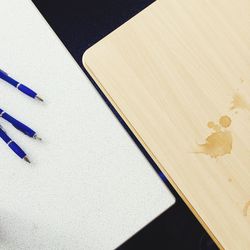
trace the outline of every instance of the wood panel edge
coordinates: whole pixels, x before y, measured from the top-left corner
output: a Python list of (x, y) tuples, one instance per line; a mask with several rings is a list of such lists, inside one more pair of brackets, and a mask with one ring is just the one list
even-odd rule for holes
[(91, 50), (94, 49), (95, 45), (86, 50), (84, 54), (83, 53), (82, 62), (84, 67), (88, 72), (92, 78), (109, 101), (122, 118), (129, 128), (133, 133), (153, 160), (163, 173), (166, 177), (170, 183), (182, 199), (203, 227), (213, 240), (219, 248), (219, 249), (223, 250), (224, 248), (220, 242), (213, 233), (208, 226), (195, 209), (185, 196), (181, 190), (175, 182), (168, 173), (160, 162), (155, 156), (141, 137), (137, 131), (132, 125), (127, 118), (120, 109), (119, 107), (105, 88), (101, 83), (88, 65), (88, 56), (91, 56)]

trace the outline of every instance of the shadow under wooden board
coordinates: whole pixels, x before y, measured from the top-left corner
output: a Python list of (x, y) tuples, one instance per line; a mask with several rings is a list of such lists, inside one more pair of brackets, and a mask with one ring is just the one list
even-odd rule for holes
[(143, 145), (162, 170), (202, 224), (221, 248), (230, 249), (250, 249), (250, 85), (250, 0), (217, 0), (211, 1), (189, 0), (159, 0), (88, 50), (84, 55), (83, 62), (85, 67)]

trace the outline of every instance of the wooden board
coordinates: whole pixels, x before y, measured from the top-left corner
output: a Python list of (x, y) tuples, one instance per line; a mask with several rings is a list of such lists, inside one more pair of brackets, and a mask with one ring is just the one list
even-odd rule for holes
[(221, 248), (233, 250), (250, 250), (250, 0), (159, 0), (87, 51), (83, 58), (84, 65), (141, 142), (169, 179), (203, 225)]

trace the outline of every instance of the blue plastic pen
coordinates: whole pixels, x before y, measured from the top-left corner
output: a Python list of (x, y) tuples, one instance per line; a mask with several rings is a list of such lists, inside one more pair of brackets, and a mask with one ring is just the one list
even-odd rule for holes
[(39, 97), (37, 93), (26, 86), (22, 84), (10, 77), (7, 73), (0, 69), (0, 78), (2, 79), (11, 85), (16, 88), (20, 91), (34, 99), (36, 99), (40, 101), (43, 101), (43, 99)]
[(0, 126), (0, 137), (9, 147), (17, 156), (29, 163), (31, 163), (25, 152), (13, 141), (11, 139), (3, 129), (1, 125)]
[(26, 135), (32, 138), (40, 140), (42, 139), (38, 137), (36, 132), (30, 128), (26, 125), (17, 120), (13, 117), (0, 108), (0, 117), (1, 117), (7, 121), (11, 124), (17, 129), (22, 132)]

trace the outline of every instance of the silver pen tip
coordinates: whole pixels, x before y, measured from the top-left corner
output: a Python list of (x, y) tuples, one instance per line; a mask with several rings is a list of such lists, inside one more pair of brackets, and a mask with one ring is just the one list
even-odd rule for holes
[(35, 134), (33, 138), (37, 140), (42, 141), (42, 138), (41, 138), (36, 135)]
[(32, 163), (31, 162), (27, 156), (26, 155), (23, 159), (28, 163)]
[(41, 97), (37, 96), (34, 98), (42, 102), (44, 102), (44, 101)]

